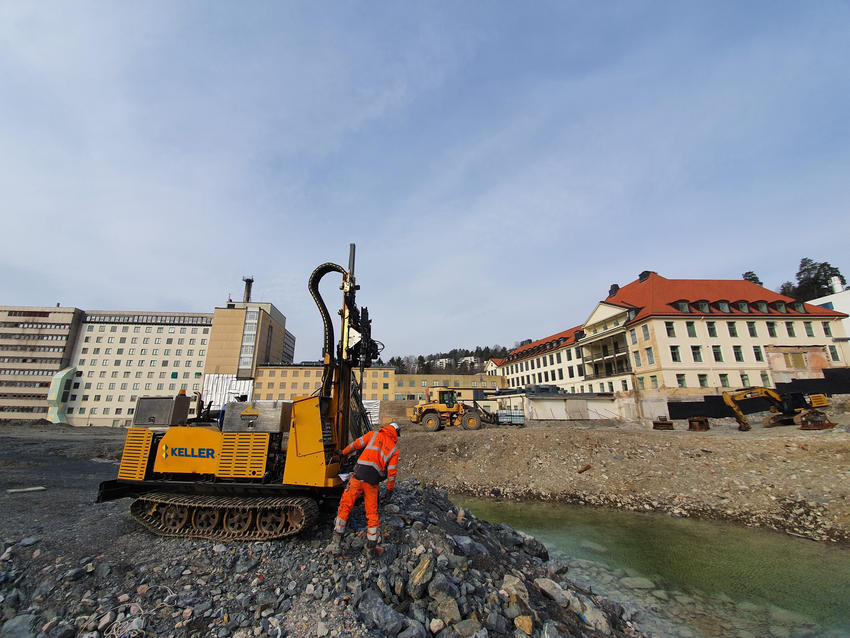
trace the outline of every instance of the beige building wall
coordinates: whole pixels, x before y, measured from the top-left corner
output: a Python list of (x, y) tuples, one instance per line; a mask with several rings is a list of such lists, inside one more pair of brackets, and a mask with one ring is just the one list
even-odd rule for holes
[[(637, 390), (662, 390), (670, 397), (689, 397), (695, 395), (716, 394), (724, 389), (762, 385), (770, 387), (794, 379), (822, 377), (822, 368), (847, 366), (847, 353), (832, 340), (844, 336), (841, 321), (837, 319), (794, 317), (695, 317), (691, 318), (652, 318), (628, 329), (628, 339)], [(652, 353), (654, 361), (649, 362), (648, 352)]]
[(204, 365), (208, 347), (213, 316), (208, 313), (156, 313), (113, 311), (86, 311), (70, 364), (77, 368), (66, 410), (70, 425), (127, 426), (132, 423), (137, 397), (142, 396), (173, 396), (183, 388), (189, 396), (202, 389)]
[(272, 304), (253, 302), (229, 302), (226, 307), (215, 309), (214, 313), (212, 337), (205, 370), (205, 374), (235, 374), (242, 378), (253, 378), (258, 365), (291, 363), (291, 358), (294, 354), (295, 338), (285, 327), (286, 319)]
[[(361, 385), (363, 399), (384, 401), (399, 400), (424, 400), (427, 388), (446, 387), (458, 390), (461, 399), (471, 401), (475, 390), (495, 390), (505, 387), (505, 379), (483, 373), (470, 375), (458, 374), (399, 374), (393, 367), (372, 367), (364, 370), (364, 381)], [(258, 366), (254, 387), (253, 398), (257, 400), (291, 400), (299, 396), (308, 396), (319, 390), (323, 368), (319, 363), (310, 365)], [(356, 370), (355, 379), (360, 375)]]
[(83, 312), (76, 308), (62, 307), (0, 306), (0, 420), (33, 420), (46, 418), (48, 410), (47, 395), (53, 375), (69, 365)]
[(215, 308), (212, 323), (212, 332), (204, 370), (204, 374), (237, 374), (246, 312), (245, 308)]
[(493, 376), (483, 372), (475, 374), (459, 374), (443, 373), (421, 374), (396, 374), (390, 387), (392, 388), (389, 399), (396, 400), (426, 400), (427, 390), (440, 387), (457, 390), (459, 398), (465, 401), (472, 401), (475, 390), (494, 391), (508, 386), (505, 378), (500, 376)]
[[(290, 400), (302, 396), (309, 396), (320, 389), (323, 368), (321, 364), (312, 364), (265, 366), (258, 366), (254, 383), (253, 400)], [(362, 399), (367, 400), (392, 400), (392, 390), (394, 386), (395, 368), (385, 367), (372, 367), (364, 370), (365, 382), (362, 386)], [(355, 373), (355, 378), (359, 378), (359, 371)]]

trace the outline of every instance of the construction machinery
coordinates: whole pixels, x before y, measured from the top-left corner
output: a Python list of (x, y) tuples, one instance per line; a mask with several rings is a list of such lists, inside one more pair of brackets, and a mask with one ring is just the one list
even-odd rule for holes
[[(353, 371), (359, 367), (360, 375), (379, 356), (379, 344), (371, 338), (371, 324), (366, 307), (359, 310), (355, 303), (354, 248), (351, 244), (348, 270), (332, 262), (319, 265), (310, 276), (308, 286), (324, 324), (323, 370), (320, 388), (311, 396), (296, 397), (291, 401), (237, 401), (225, 404), (223, 419), (187, 419), (190, 399), (183, 394), (171, 399), (149, 398), (140, 405), (126, 439), (117, 479), (100, 484), (97, 502), (132, 497), (131, 516), (149, 530), (157, 535), (232, 540), (267, 540), (293, 535), (311, 526), (318, 519), (320, 501), (339, 498), (344, 483), (338, 474), (347, 469), (337, 451), (371, 428)], [(334, 327), (318, 288), (322, 278), (333, 271), (342, 275), (341, 335), (338, 344), (334, 343)]]
[(408, 417), (413, 424), (423, 424), (426, 430), (434, 432), (448, 426), (460, 426), (464, 429), (475, 430), (481, 428), (483, 422), (496, 423), (496, 417), (476, 404), (472, 406), (465, 404), (459, 400), (454, 390), (441, 388), (433, 388), (427, 391), (427, 402), (419, 404), (408, 410)]
[(770, 410), (773, 414), (764, 418), (764, 427), (797, 424), (804, 430), (820, 430), (835, 427), (836, 424), (830, 421), (825, 413), (818, 408), (829, 407), (829, 402), (825, 394), (808, 394), (798, 393), (782, 394), (767, 387), (748, 387), (732, 392), (723, 392), (723, 400), (731, 409), (739, 425), (739, 430), (746, 431), (751, 429), (748, 420), (741, 410), (739, 403), (744, 400), (756, 398), (766, 399), (770, 405)]

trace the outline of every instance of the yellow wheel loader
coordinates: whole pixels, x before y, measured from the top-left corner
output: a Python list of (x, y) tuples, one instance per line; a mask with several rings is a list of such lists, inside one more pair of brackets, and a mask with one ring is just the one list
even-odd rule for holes
[(423, 424), (426, 430), (431, 432), (440, 430), (447, 426), (458, 426), (468, 430), (476, 430), (481, 428), (483, 422), (496, 422), (490, 414), (476, 406), (470, 406), (459, 401), (455, 391), (441, 388), (429, 389), (427, 401), (408, 410), (408, 419), (415, 424)]
[[(235, 540), (266, 540), (293, 535), (316, 523), (319, 501), (338, 498), (344, 485), (338, 474), (344, 469), (336, 452), (370, 428), (369, 418), (362, 405), (353, 369), (369, 367), (379, 354), (379, 343), (372, 340), (368, 309), (358, 310), (355, 301), (354, 248), (351, 244), (348, 270), (334, 263), (321, 264), (310, 276), (308, 286), (324, 323), (323, 373), (320, 389), (312, 396), (298, 397), (291, 401), (240, 401), (227, 404), (220, 423), (187, 418), (189, 398), (184, 395), (162, 405), (148, 402), (137, 411), (134, 426), (128, 430), (117, 479), (100, 484), (97, 502), (132, 497), (131, 516), (149, 530), (157, 535)], [(333, 271), (342, 274), (341, 338), (334, 344), (334, 328), (319, 289), (320, 279)]]

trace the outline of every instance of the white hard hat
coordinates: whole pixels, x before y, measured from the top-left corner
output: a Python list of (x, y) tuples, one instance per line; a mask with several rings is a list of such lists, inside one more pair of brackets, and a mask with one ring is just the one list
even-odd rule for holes
[(395, 422), (391, 422), (389, 425), (393, 427), (396, 431), (397, 435), (400, 435), (400, 426)]

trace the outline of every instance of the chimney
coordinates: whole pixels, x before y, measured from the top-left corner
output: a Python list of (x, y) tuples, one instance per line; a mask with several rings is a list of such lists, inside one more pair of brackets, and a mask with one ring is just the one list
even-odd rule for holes
[(243, 280), (245, 283), (243, 302), (246, 303), (250, 302), (251, 296), (252, 285), (254, 281), (253, 277), (244, 277)]
[(833, 293), (839, 293), (843, 291), (843, 286), (842, 286), (840, 277), (834, 276), (830, 278), (830, 282)]
[(655, 271), (645, 270), (640, 273), (638, 277), (640, 282), (644, 282), (649, 278), (650, 274), (654, 274)]
[(615, 283), (611, 285), (609, 289), (608, 296), (609, 298), (615, 295), (616, 295), (619, 290), (619, 285)]

